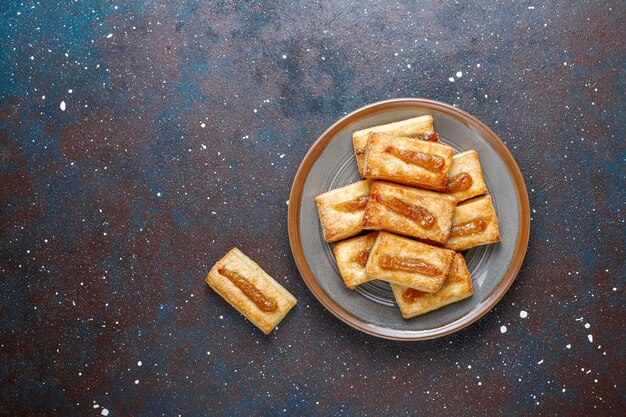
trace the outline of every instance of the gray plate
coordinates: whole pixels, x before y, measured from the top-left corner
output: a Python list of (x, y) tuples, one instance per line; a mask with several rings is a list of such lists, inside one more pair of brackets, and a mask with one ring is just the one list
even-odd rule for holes
[[(498, 299), (506, 292), (516, 275), (518, 266), (512, 275), (510, 270), (517, 256), (523, 258), (528, 238), (528, 221), (528, 207), (525, 186), (520, 197), (519, 171), (516, 165), (512, 168), (502, 156), (502, 142), (490, 131), (500, 144), (493, 145), (493, 138), (485, 138), (485, 132), (468, 123), (467, 114), (440, 103), (424, 101), (444, 108), (426, 108), (420, 104), (395, 106), (379, 111), (368, 111), (371, 107), (391, 103), (385, 102), (364, 108), (344, 118), (325, 133), (307, 156), (311, 158), (311, 151), (320, 151), (306, 168), (303, 176), (300, 171), (294, 183), (291, 202), (294, 203), (294, 191), (299, 188), (297, 220), (298, 247), (291, 246), (304, 279), (313, 278), (316, 284), (312, 290), (325, 306), (333, 305), (330, 311), (353, 326), (355, 320), (366, 326), (357, 328), (376, 335), (398, 339), (417, 339), (433, 337), (449, 333), (465, 325), (463, 318), (477, 319), (497, 302), (490, 303), (506, 276), (510, 279)], [(440, 135), (440, 140), (460, 152), (473, 149), (478, 152), (486, 183), (498, 217), (502, 242), (470, 249), (463, 253), (473, 280), (474, 294), (471, 298), (452, 304), (441, 309), (409, 320), (402, 319), (389, 285), (380, 281), (365, 283), (353, 290), (346, 288), (337, 268), (332, 252), (332, 245), (324, 241), (314, 199), (319, 194), (360, 180), (352, 145), (351, 134), (357, 130), (410, 118), (426, 114), (433, 115), (435, 129)], [(301, 263), (302, 257), (308, 268), (304, 272)], [(322, 140), (325, 148), (316, 147)], [(290, 205), (290, 221), (292, 216)]]

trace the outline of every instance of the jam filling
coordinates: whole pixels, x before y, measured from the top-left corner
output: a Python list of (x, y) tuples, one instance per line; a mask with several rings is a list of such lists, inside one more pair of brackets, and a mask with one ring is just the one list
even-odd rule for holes
[(431, 142), (439, 142), (439, 134), (434, 132), (431, 132), (433, 133), (419, 135), (414, 138), (418, 139)]
[(406, 288), (402, 295), (403, 299), (406, 303), (412, 304), (410, 303), (412, 303), (418, 298), (425, 294), (424, 292), (411, 288)]
[(359, 252), (357, 255), (352, 258), (352, 261), (356, 263), (361, 267), (363, 268), (366, 266), (369, 256), (370, 252), (369, 248), (368, 250), (364, 250)]
[(272, 312), (277, 310), (277, 304), (275, 300), (267, 297), (243, 276), (237, 272), (224, 269), (219, 269), (218, 272), (227, 278), (249, 298), (253, 302), (257, 305), (260, 310), (268, 312)]
[(445, 160), (441, 156), (429, 154), (417, 151), (413, 151), (404, 149), (399, 149), (389, 145), (384, 151), (394, 156), (409, 164), (416, 165), (421, 167), (431, 172), (436, 173), (441, 172), (445, 166)]
[(445, 191), (447, 193), (454, 193), (459, 191), (463, 191), (468, 189), (472, 186), (473, 182), (472, 178), (468, 173), (463, 172), (455, 176), (448, 180)]
[(488, 220), (482, 218), (478, 218), (471, 221), (453, 226), (451, 229), (450, 237), (459, 237), (471, 235), (476, 234), (483, 232), (486, 228), (488, 224)]
[(369, 199), (369, 195), (365, 195), (352, 200), (339, 203), (334, 206), (334, 209), (341, 212), (353, 212), (358, 211), (364, 209)]
[(423, 207), (407, 203), (393, 196), (385, 196), (378, 194), (376, 194), (371, 196), (376, 199), (377, 202), (402, 215), (420, 224), (423, 228), (428, 229), (432, 228), (436, 221), (435, 217), (431, 214), (429, 210)]
[(387, 270), (397, 270), (414, 273), (417, 273), (428, 276), (437, 276), (443, 273), (439, 268), (420, 259), (416, 258), (409, 258), (384, 254), (380, 256), (380, 267)]

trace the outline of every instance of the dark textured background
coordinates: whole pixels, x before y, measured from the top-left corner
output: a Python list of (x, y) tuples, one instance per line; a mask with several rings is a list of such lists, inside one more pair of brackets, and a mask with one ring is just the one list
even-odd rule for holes
[[(624, 415), (626, 404), (624, 268), (626, 183), (624, 111), (626, 2), (536, 2), (382, 2), (355, 4), (335, 2), (233, 3), (193, 1), (65, 2), (3, 1), (0, 31), (0, 415), (313, 415)], [(286, 221), (290, 185), (302, 158), (318, 136), (339, 117), (368, 103), (395, 97), (424, 97), (451, 103), (481, 118), (506, 142), (524, 174), (531, 202), (533, 229), (526, 259), (514, 286), (495, 309), (471, 327), (441, 339), (417, 344), (378, 340), (349, 328), (323, 309), (302, 283), (289, 250)], [(299, 304), (272, 335), (266, 338), (206, 286), (202, 280), (214, 262), (236, 244), (297, 296)]]

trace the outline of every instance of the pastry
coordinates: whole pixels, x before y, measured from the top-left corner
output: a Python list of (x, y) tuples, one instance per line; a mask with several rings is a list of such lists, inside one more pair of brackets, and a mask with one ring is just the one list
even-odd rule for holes
[(399, 284), (429, 293), (437, 292), (442, 286), (447, 275), (454, 255), (453, 251), (435, 247), (387, 232), (380, 231), (371, 252), (364, 272), (373, 278)]
[(452, 221), (452, 226), (449, 237), (445, 244), (446, 248), (458, 251), (466, 250), (472, 247), (492, 243), (499, 242), (500, 240), (498, 221), (490, 196), (487, 195), (469, 200), (457, 205)]
[(269, 334), (297, 302), (294, 296), (265, 272), (261, 267), (245, 255), (238, 248), (234, 248), (215, 264), (206, 278), (207, 284), (249, 320), (266, 334)]
[(418, 140), (376, 132), (370, 134), (368, 144), (366, 149), (363, 176), (367, 178), (388, 180), (418, 187), (439, 191), (445, 191), (448, 175), (452, 162), (454, 151), (452, 147), (440, 143)]
[(348, 288), (353, 289), (358, 285), (369, 281), (373, 279), (365, 274), (365, 266), (369, 257), (370, 251), (376, 239), (378, 233), (374, 232), (364, 235), (348, 239), (335, 243), (333, 250), (338, 267), (345, 284)]
[(354, 132), (352, 136), (354, 149), (359, 171), (363, 177), (364, 156), (370, 132), (381, 132), (399, 136), (417, 138), (424, 140), (438, 141), (438, 136), (434, 133), (433, 126), (433, 118), (430, 114), (401, 121), (365, 129)]
[(323, 231), (324, 239), (328, 242), (333, 242), (353, 236), (359, 233), (364, 229), (362, 225), (364, 209), (369, 197), (372, 180), (363, 180), (344, 187), (332, 190), (317, 196), (315, 199)]
[(391, 286), (397, 303), (404, 319), (415, 317), (440, 308), (447, 305), (472, 296), (473, 292), (471, 278), (463, 257), (460, 253), (455, 253), (448, 275), (441, 289), (435, 293), (426, 293), (415, 289), (392, 283)]
[(363, 228), (371, 230), (386, 230), (439, 243), (445, 243), (449, 236), (453, 216), (457, 202), (455, 198), (447, 195), (391, 183), (377, 181), (372, 185), (370, 199), (365, 208), (365, 213), (363, 217)]
[(487, 188), (483, 176), (477, 151), (471, 150), (453, 156), (452, 165), (448, 177), (445, 193), (454, 197), (460, 202), (487, 193)]

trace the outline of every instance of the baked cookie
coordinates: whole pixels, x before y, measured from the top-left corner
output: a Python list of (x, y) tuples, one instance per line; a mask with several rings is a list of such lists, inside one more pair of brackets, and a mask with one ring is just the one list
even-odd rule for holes
[(445, 247), (456, 251), (461, 251), (476, 246), (498, 242), (500, 241), (498, 221), (490, 196), (488, 195), (469, 200), (457, 205), (452, 221), (452, 225), (449, 237), (445, 244)]
[(450, 304), (472, 296), (473, 291), (471, 278), (463, 257), (460, 253), (455, 253), (448, 275), (441, 289), (435, 293), (426, 293), (415, 289), (392, 283), (391, 286), (397, 303), (404, 319), (409, 319), (443, 307)]
[(386, 230), (405, 235), (428, 240), (439, 243), (445, 243), (450, 232), (453, 216), (457, 202), (454, 197), (443, 194), (391, 183), (377, 181), (372, 185), (370, 199), (365, 208), (365, 213), (363, 217), (363, 228), (371, 230)]
[(487, 188), (483, 176), (477, 151), (471, 150), (453, 156), (451, 168), (448, 177), (445, 193), (456, 198), (458, 202), (461, 202), (477, 196), (482, 195), (487, 193)]
[(370, 132), (380, 132), (398, 136), (416, 138), (424, 140), (438, 141), (438, 136), (434, 133), (433, 126), (433, 118), (430, 114), (401, 121), (365, 129), (354, 132), (352, 136), (354, 149), (359, 171), (363, 177), (364, 157)]
[(266, 334), (269, 334), (297, 302), (296, 298), (270, 276), (257, 264), (244, 254), (238, 248), (234, 248), (221, 259), (213, 267), (206, 278), (206, 283), (236, 309)]
[(437, 292), (442, 286), (448, 273), (454, 255), (453, 251), (435, 247), (387, 232), (380, 231), (371, 252), (364, 272), (373, 278), (399, 284), (429, 293)]
[(450, 146), (435, 142), (426, 141), (374, 132), (370, 134), (365, 154), (364, 170), (363, 174), (364, 178), (388, 180), (417, 187), (439, 191), (445, 191), (449, 171), (451, 167), (454, 149)]
[(323, 231), (324, 239), (328, 242), (333, 242), (353, 236), (357, 234), (363, 230), (362, 224), (365, 205), (369, 199), (370, 189), (372, 182), (371, 180), (363, 180), (344, 187), (332, 190), (317, 196), (315, 199)]
[(365, 274), (365, 268), (369, 255), (377, 236), (378, 232), (374, 232), (364, 235), (348, 239), (335, 243), (333, 251), (341, 275), (347, 287), (353, 289), (358, 285), (369, 281), (373, 279)]

